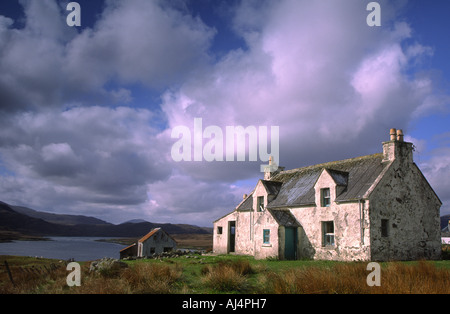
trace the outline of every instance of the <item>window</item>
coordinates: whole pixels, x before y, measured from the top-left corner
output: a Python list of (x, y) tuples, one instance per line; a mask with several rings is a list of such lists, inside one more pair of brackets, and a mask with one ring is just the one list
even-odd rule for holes
[(325, 189), (321, 189), (321, 206), (324, 207), (329, 207), (331, 202), (330, 199), (330, 189), (328, 188), (323, 188)]
[(269, 244), (270, 242), (270, 230), (268, 229), (264, 229), (263, 232), (263, 243), (265, 244)]
[(332, 221), (328, 221), (326, 222), (322, 222), (322, 245), (325, 246), (334, 246), (335, 244), (334, 224), (334, 222)]
[(389, 230), (388, 226), (389, 224), (389, 220), (387, 219), (381, 219), (381, 236), (384, 237), (388, 237), (389, 235)]
[(217, 229), (217, 234), (222, 234), (222, 230), (223, 230), (221, 226), (218, 226)]
[(264, 196), (260, 196), (258, 197), (257, 198), (257, 211), (261, 212), (262, 211), (264, 210)]

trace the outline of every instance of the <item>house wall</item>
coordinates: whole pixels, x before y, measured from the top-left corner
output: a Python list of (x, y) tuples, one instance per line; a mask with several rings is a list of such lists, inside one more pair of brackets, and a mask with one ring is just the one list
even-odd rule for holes
[[(213, 227), (213, 252), (217, 254), (226, 254), (228, 253), (227, 249), (228, 243), (228, 232), (227, 228), (229, 219), (233, 217), (234, 217), (235, 212), (232, 213), (222, 218), (221, 218), (214, 222)], [(219, 229), (220, 227), (222, 231), (219, 233)]]
[[(253, 197), (253, 211), (235, 211), (214, 222), (213, 245), (213, 252), (219, 254), (228, 254), (230, 250), (229, 243), (229, 221), (235, 221), (236, 230), (235, 239), (235, 254), (246, 255), (255, 255), (257, 250), (261, 249), (261, 245), (256, 245), (257, 241), (262, 241), (262, 231), (254, 229), (260, 226), (257, 222), (262, 216), (266, 216), (266, 211), (261, 212), (257, 210), (257, 197), (262, 196), (264, 197), (264, 206), (267, 206), (268, 196), (263, 184), (259, 181), (251, 197)], [(265, 249), (263, 253), (257, 253), (258, 255), (265, 256), (272, 256), (272, 250)], [(271, 234), (273, 238), (277, 237), (278, 230), (274, 230)], [(220, 226), (222, 229), (222, 234), (217, 233)], [(278, 245), (272, 249), (278, 251)]]
[[(268, 210), (259, 215), (257, 222), (256, 220), (254, 239), (255, 237), (254, 245), (255, 259), (276, 258), (284, 256), (280, 252), (280, 245), (279, 241), (282, 236), (284, 240), (284, 228), (279, 226)], [(264, 243), (264, 230), (270, 230), (269, 243)]]
[[(241, 212), (235, 211), (218, 220), (214, 223), (213, 240), (213, 252), (219, 254), (227, 254), (230, 252), (229, 233), (229, 222), (235, 221), (235, 247), (234, 254), (253, 255), (253, 241), (252, 232), (253, 216), (252, 212)], [(222, 233), (217, 232), (220, 226), (222, 229)]]
[[(412, 161), (410, 157), (406, 158), (397, 158), (392, 164), (371, 195), (370, 219), (371, 255), (371, 260), (414, 260), (423, 258), (430, 259), (439, 259), (441, 254), (440, 223), (440, 209), (441, 203), (418, 168)], [(384, 238), (381, 233), (382, 218), (387, 220), (388, 236)]]
[[(316, 202), (316, 206), (292, 208), (291, 211), (303, 228), (299, 228), (299, 257), (322, 260), (340, 260), (344, 261), (361, 260), (369, 260), (369, 235), (368, 228), (369, 224), (368, 207), (368, 201), (363, 204), (358, 202), (337, 203), (335, 202), (337, 186), (331, 176), (324, 170), (315, 185)], [(334, 225), (334, 246), (328, 246), (323, 244), (323, 222), (332, 221)], [(329, 207), (322, 207), (320, 202), (321, 198), (320, 191), (323, 188), (330, 188), (331, 203)], [(361, 220), (363, 224), (364, 233), (361, 232)]]
[[(303, 228), (298, 228), (298, 241), (299, 239), (298, 254), (299, 258), (315, 259), (320, 260), (338, 260), (342, 261), (369, 260), (369, 233), (367, 229), (368, 223), (368, 219), (364, 217), (364, 224), (365, 228), (363, 236), (363, 244), (361, 241), (361, 234), (359, 208), (359, 203), (347, 203), (339, 204), (332, 203), (330, 207), (322, 208), (317, 206), (313, 207), (292, 208), (291, 211)], [(323, 241), (322, 222), (332, 221), (334, 224), (334, 238), (335, 244), (332, 246), (324, 246)], [(364, 210), (367, 218), (367, 206)]]
[[(159, 254), (165, 251), (163, 250), (166, 248), (176, 249), (176, 243), (168, 234), (161, 230), (159, 230), (152, 236), (143, 242), (139, 242), (140, 249), (139, 250), (140, 256), (150, 256), (155, 253)], [(154, 252), (152, 252), (152, 248), (154, 248)]]

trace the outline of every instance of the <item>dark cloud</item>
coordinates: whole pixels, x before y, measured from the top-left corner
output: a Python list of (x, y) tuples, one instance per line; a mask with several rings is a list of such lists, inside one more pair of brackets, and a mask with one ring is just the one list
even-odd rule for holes
[[(226, 11), (235, 37), (245, 41), (245, 47), (229, 51), (214, 60), (210, 49), (217, 31), (190, 14), (183, 1), (110, 0), (105, 2), (105, 9), (92, 27), (77, 31), (65, 25), (64, 10), (53, 0), (22, 1), (25, 17), (24, 28), (14, 29), (12, 19), (0, 16), (0, 169), (5, 174), (0, 179), (1, 200), (40, 209), (93, 215), (114, 222), (120, 222), (130, 217), (166, 222), (184, 222), (210, 225), (213, 220), (232, 210), (262, 175), (259, 168), (262, 162), (174, 162), (171, 157), (171, 130), (178, 126), (192, 127), (194, 118), (202, 118), (204, 127), (213, 125), (225, 130), (226, 126), (280, 126), (280, 165), (292, 168), (379, 152), (390, 127), (403, 128), (407, 134), (410, 123), (433, 110), (446, 107), (448, 96), (436, 94), (436, 79), (426, 73), (416, 73), (416, 66), (432, 56), (433, 50), (415, 41), (413, 30), (407, 22), (397, 22), (397, 13), (401, 7), (382, 0), (384, 27), (375, 29), (366, 26), (366, 4), (359, 1), (332, 2), (283, 0), (278, 2), (245, 0), (220, 10)], [(134, 83), (144, 90), (161, 95), (161, 112), (148, 109), (136, 109)], [(446, 170), (447, 161), (440, 162), (434, 154), (431, 164), (424, 164), (425, 171), (445, 200), (445, 185), (438, 179), (438, 173)]]

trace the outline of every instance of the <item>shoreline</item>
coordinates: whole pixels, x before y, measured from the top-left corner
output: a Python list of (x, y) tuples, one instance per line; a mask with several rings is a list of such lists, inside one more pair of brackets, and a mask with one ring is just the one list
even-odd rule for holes
[(52, 241), (51, 239), (43, 236), (28, 235), (10, 231), (0, 231), (0, 243), (10, 243), (16, 241)]

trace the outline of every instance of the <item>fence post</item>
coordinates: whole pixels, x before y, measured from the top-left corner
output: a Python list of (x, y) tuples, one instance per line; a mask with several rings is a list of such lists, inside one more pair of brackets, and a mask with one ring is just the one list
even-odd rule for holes
[(10, 280), (13, 285), (14, 287), (15, 285), (10, 269), (8, 264), (6, 260), (4, 262), (8, 275)]

